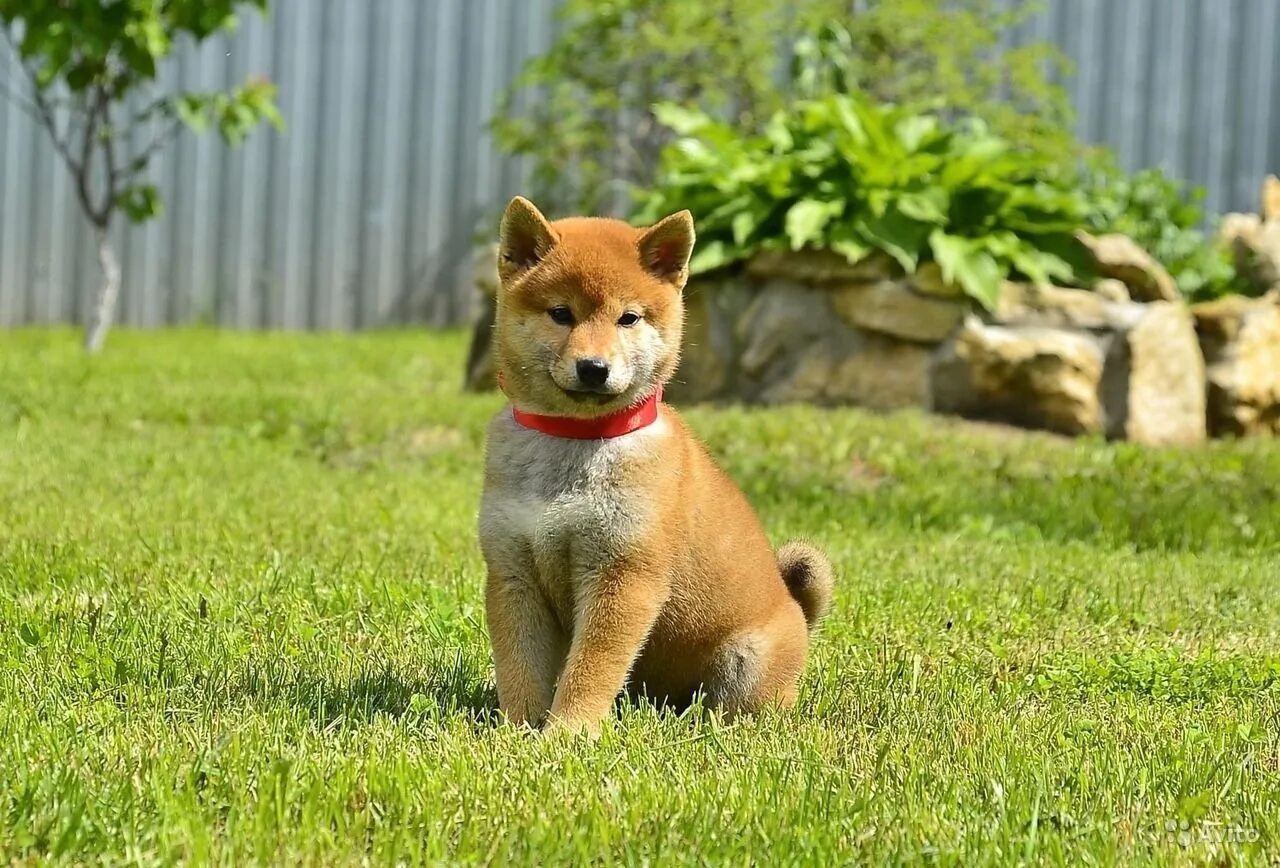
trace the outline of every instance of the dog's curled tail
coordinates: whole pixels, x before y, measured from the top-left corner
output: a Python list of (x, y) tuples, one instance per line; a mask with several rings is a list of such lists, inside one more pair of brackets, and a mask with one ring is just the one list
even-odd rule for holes
[(802, 609), (809, 628), (813, 629), (828, 611), (831, 601), (835, 573), (827, 556), (814, 546), (802, 541), (793, 541), (785, 544), (776, 552), (777, 563), (783, 579), (791, 594)]

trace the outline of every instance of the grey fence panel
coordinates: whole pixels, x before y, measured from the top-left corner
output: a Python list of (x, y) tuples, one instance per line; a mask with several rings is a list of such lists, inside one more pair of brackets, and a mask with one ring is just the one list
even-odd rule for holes
[[(1010, 41), (1015, 45), (1037, 40), (1052, 41), (1072, 59), (1076, 72), (1067, 83), (1077, 113), (1079, 134), (1084, 140), (1104, 144), (1114, 150), (1123, 166), (1132, 169), (1157, 166), (1206, 190), (1205, 208), (1210, 214), (1256, 209), (1262, 178), (1269, 172), (1280, 172), (1280, 109), (1275, 105), (1280, 88), (1280, 64), (1273, 55), (1280, 40), (1280, 0), (1047, 0), (1037, 14), (1017, 28)], [(1003, 0), (1007, 9), (1015, 0)]]
[[(163, 71), (164, 81), (195, 89), (225, 87), (257, 74), (277, 82), (286, 132), (262, 131), (238, 149), (226, 149), (215, 136), (183, 136), (149, 169), (149, 180), (162, 188), (166, 213), (145, 227), (114, 229), (124, 274), (119, 316), (129, 325), (208, 322), (243, 328), (352, 329), (407, 323), (452, 324), (470, 316), (469, 272), (474, 240), (509, 195), (522, 189), (530, 168), (524, 161), (502, 159), (485, 127), (501, 90), (528, 58), (544, 51), (554, 37), (556, 0), (276, 0), (270, 21), (248, 14), (236, 34), (185, 50)], [(1255, 210), (1261, 177), (1280, 170), (1280, 64), (1273, 51), (1280, 38), (1280, 0), (1051, 0), (1007, 37), (1008, 45), (1048, 39), (1063, 48), (1077, 68), (1067, 85), (1076, 105), (1082, 138), (1111, 146), (1129, 169), (1156, 165), (1206, 188), (1209, 211)], [(90, 232), (79, 214), (71, 183), (37, 127), (11, 102), (0, 97), (0, 325), (83, 322), (97, 276)], [(7, 47), (0, 47), (0, 82), (20, 91), (24, 76)], [(141, 147), (149, 131), (137, 130), (134, 144)]]

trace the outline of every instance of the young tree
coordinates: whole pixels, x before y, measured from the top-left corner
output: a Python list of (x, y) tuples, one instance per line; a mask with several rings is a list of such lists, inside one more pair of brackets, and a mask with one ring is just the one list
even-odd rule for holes
[[(212, 122), (229, 144), (236, 145), (263, 120), (281, 126), (272, 82), (253, 78), (225, 93), (160, 92), (157, 79), (159, 63), (185, 38), (198, 43), (216, 33), (236, 27), (236, 8), (244, 4), (265, 12), (268, 0), (0, 0), (0, 28), (28, 76), (24, 87), (1, 81), (2, 92), (27, 112), (46, 130), (54, 150), (72, 175), (81, 211), (95, 230), (101, 279), (85, 335), (86, 350), (100, 350), (113, 320), (121, 275), (109, 238), (110, 227), (121, 216), (136, 224), (158, 215), (161, 205), (158, 189), (142, 180), (150, 161), (185, 127), (200, 133)], [(142, 129), (146, 144), (131, 149), (132, 131)]]

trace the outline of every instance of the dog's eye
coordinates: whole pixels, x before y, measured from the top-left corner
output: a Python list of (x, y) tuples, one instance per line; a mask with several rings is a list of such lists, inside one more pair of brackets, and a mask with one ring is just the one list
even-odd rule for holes
[(639, 314), (627, 311), (617, 321), (619, 326), (628, 327), (635, 325), (641, 318)]
[(554, 322), (560, 325), (572, 325), (574, 322), (573, 312), (566, 306), (561, 305), (549, 309), (548, 314)]

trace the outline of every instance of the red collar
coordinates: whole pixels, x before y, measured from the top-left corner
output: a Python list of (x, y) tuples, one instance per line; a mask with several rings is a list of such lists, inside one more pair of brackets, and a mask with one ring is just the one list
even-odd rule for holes
[[(532, 413), (512, 407), (512, 418), (523, 427), (560, 438), (587, 440), (610, 439), (622, 436), (652, 425), (657, 419), (663, 391), (660, 385), (653, 394), (644, 400), (618, 411), (592, 418), (575, 418)], [(498, 380), (500, 388), (505, 392), (503, 377), (499, 372)]]

